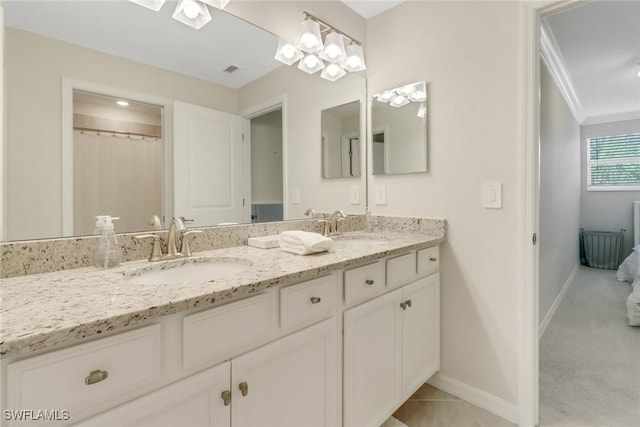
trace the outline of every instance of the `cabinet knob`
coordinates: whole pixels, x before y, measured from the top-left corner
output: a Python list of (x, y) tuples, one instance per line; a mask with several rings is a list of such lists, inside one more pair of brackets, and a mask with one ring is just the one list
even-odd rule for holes
[(108, 377), (108, 372), (106, 371), (100, 370), (96, 370), (91, 372), (90, 373), (85, 379), (85, 384), (87, 385), (91, 385), (100, 382), (104, 380)]
[(248, 394), (248, 383), (246, 382), (242, 382), (239, 384), (239, 388), (243, 397), (247, 396)]
[(407, 299), (409, 300), (406, 300), (406, 303), (407, 307), (411, 308), (412, 307), (412, 303), (411, 299)]
[(312, 297), (311, 296), (310, 301), (313, 304), (317, 304), (321, 302), (321, 298), (319, 297)]
[(221, 397), (224, 403), (224, 406), (229, 406), (231, 401), (231, 394), (230, 390), (226, 390), (221, 393)]
[(400, 303), (400, 307), (404, 310), (406, 310), (407, 306), (407, 303), (404, 301)]
[(432, 262), (436, 262), (437, 260), (437, 258), (435, 257), (431, 257), (428, 259)]
[(375, 281), (371, 279), (367, 279), (366, 278), (365, 283), (370, 286), (374, 284), (375, 282)]

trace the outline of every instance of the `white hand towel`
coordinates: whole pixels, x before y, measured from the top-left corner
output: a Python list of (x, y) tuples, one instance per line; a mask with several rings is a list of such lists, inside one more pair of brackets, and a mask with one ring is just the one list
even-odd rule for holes
[(306, 248), (302, 245), (297, 246), (291, 245), (281, 242), (280, 243), (280, 249), (284, 251), (292, 253), (298, 255), (308, 255), (313, 253), (317, 253), (310, 250)]
[(313, 252), (326, 251), (330, 249), (333, 244), (333, 240), (329, 238), (316, 233), (294, 230), (290, 231), (285, 231), (280, 234), (280, 242), (286, 242), (292, 244), (298, 242), (304, 246), (307, 249)]

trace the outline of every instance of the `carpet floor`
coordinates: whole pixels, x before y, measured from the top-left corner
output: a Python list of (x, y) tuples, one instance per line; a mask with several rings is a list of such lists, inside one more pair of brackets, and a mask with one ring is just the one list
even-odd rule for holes
[(630, 283), (616, 281), (615, 271), (591, 269), (581, 266), (560, 305), (540, 341), (540, 375), (539, 425), (547, 427), (640, 427), (640, 327), (625, 326), (627, 322), (625, 301), (631, 290)]

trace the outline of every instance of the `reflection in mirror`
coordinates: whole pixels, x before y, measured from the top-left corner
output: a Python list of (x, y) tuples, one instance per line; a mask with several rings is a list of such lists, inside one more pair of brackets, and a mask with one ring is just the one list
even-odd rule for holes
[(387, 90), (373, 96), (371, 108), (373, 167), (372, 174), (397, 174), (423, 172), (427, 172), (427, 143), (426, 110), (427, 95), (425, 82), (422, 81)]
[(360, 148), (360, 101), (355, 101), (349, 103), (322, 110), (321, 116), (322, 169), (324, 178), (358, 177), (361, 175), (360, 168), (361, 161)]
[(118, 231), (129, 232), (154, 229), (150, 219), (155, 216), (162, 217), (163, 148), (162, 137), (162, 107), (103, 95), (73, 90), (73, 163), (74, 167), (73, 228), (74, 235), (91, 235), (95, 227), (95, 216), (114, 212), (119, 216)]
[[(88, 179), (84, 190), (77, 187), (80, 171), (91, 173), (93, 166), (74, 164), (74, 145), (66, 141), (73, 138), (72, 89), (116, 96), (161, 106), (162, 165), (152, 180), (162, 188), (160, 212), (154, 207), (165, 228), (173, 215), (195, 220), (189, 226), (205, 226), (228, 222), (249, 222), (253, 213), (257, 220), (300, 218), (299, 206), (287, 201), (295, 188), (287, 190), (287, 186), (303, 186), (302, 199), (313, 194), (316, 205), (325, 204), (333, 208), (349, 191), (315, 182), (309, 176), (320, 178), (321, 159), (310, 160), (300, 141), (309, 141), (319, 133), (319, 110), (364, 96), (365, 79), (359, 75), (333, 84), (313, 76), (288, 76), (289, 70), (273, 58), (279, 37), (223, 11), (210, 9), (214, 22), (196, 31), (170, 17), (178, 1), (168, 0), (160, 12), (153, 12), (128, 1), (38, 1), (4, 0), (6, 118), (4, 148), (6, 155), (4, 211), (4, 239), (21, 240), (88, 234), (92, 233), (95, 214), (75, 205), (76, 196), (97, 187)], [(255, 166), (248, 157), (253, 140), (243, 140), (251, 117), (246, 111), (276, 99), (286, 98), (294, 105), (303, 105), (282, 112), (282, 141), (291, 141), (272, 160), (281, 162), (281, 172), (271, 172), (280, 178), (268, 181), (272, 191), (279, 185), (280, 197), (263, 197), (259, 188), (254, 202), (250, 189)], [(149, 230), (148, 213), (131, 220), (128, 212), (98, 206), (99, 214), (119, 216), (116, 232)], [(135, 168), (120, 162), (116, 175), (130, 183), (138, 178), (123, 178)], [(123, 194), (131, 185), (113, 185), (114, 197)], [(134, 195), (135, 202), (118, 202), (135, 211), (141, 199)], [(215, 132), (235, 138), (216, 138), (215, 145), (206, 143)], [(322, 103), (302, 104), (302, 99), (322, 99)], [(202, 132), (196, 134), (185, 125), (195, 123)], [(223, 71), (232, 65), (238, 67), (233, 73)], [(223, 117), (226, 128), (217, 127)], [(191, 138), (208, 132), (206, 138)], [(121, 143), (124, 138), (109, 137)], [(84, 225), (75, 225), (81, 217)]]

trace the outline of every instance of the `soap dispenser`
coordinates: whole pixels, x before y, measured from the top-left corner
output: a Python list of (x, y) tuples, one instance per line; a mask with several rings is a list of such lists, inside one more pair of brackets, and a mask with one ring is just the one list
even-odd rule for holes
[(101, 235), (99, 239), (98, 246), (94, 257), (95, 265), (99, 268), (111, 268), (117, 266), (120, 262), (122, 258), (122, 251), (115, 234), (113, 220), (120, 219), (117, 217), (104, 216), (100, 219), (103, 221)]

